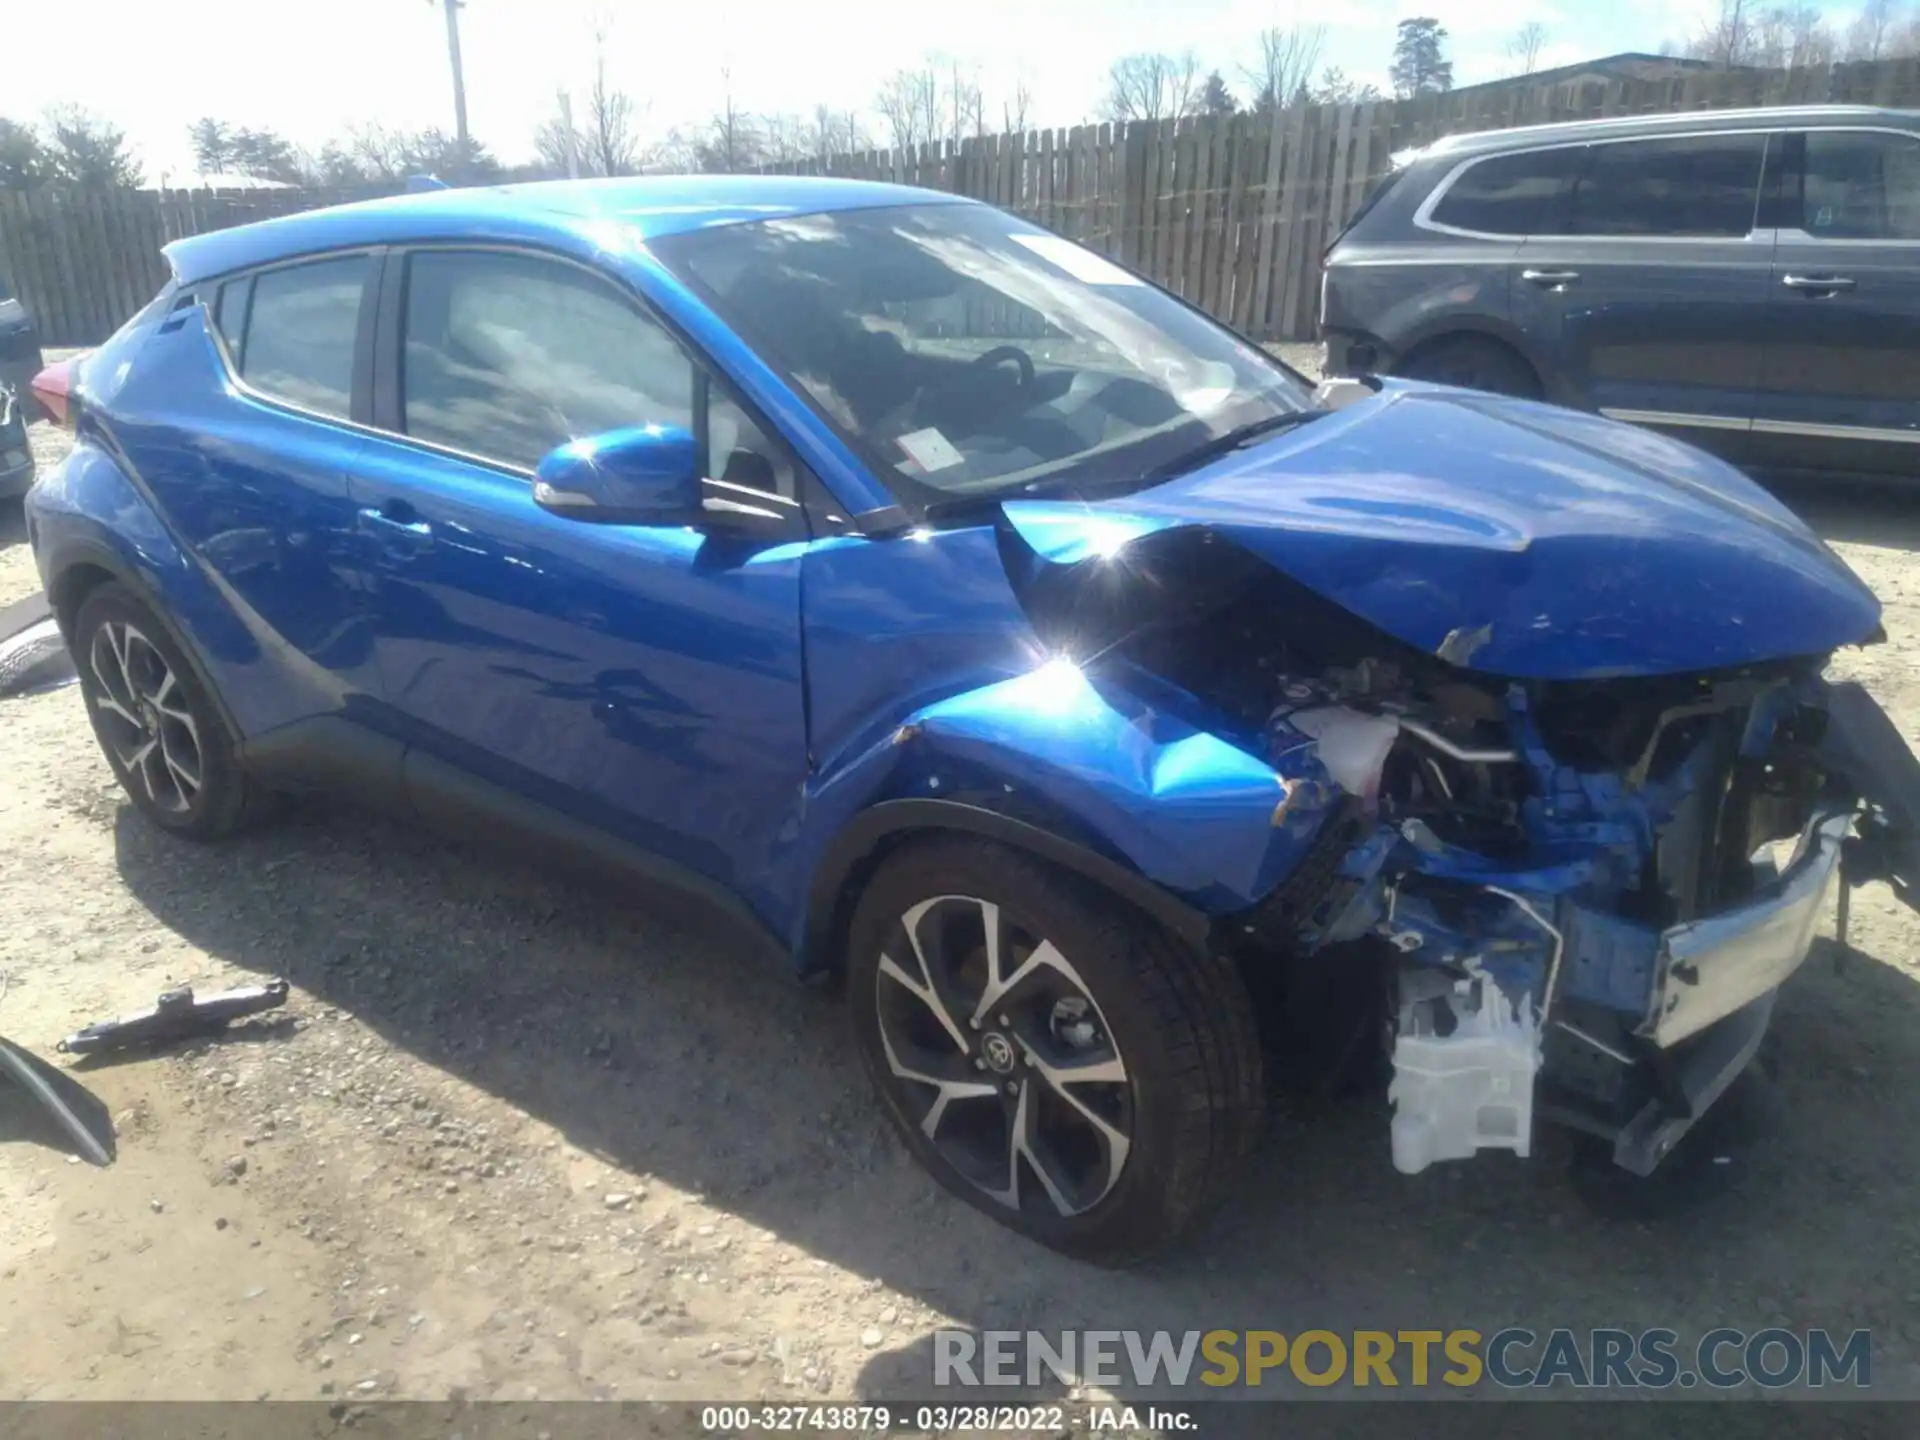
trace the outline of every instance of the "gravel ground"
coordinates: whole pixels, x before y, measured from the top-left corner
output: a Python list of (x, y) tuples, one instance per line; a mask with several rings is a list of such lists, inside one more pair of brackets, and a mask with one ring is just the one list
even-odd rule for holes
[[(283, 974), (295, 996), (277, 1019), (209, 1044), (84, 1071), (119, 1121), (120, 1160), (104, 1172), (70, 1162), (41, 1142), (0, 1145), (0, 1399), (309, 1397), (664, 1398), (851, 1396), (922, 1391), (935, 1326), (1341, 1329), (1618, 1325), (1873, 1328), (1878, 1392), (1920, 1393), (1920, 1038), (1916, 921), (1877, 886), (1855, 899), (1855, 956), (1843, 969), (1825, 940), (1780, 1006), (1770, 1053), (1637, 1204), (1576, 1182), (1565, 1145), (1550, 1139), (1527, 1163), (1496, 1155), (1408, 1180), (1390, 1169), (1382, 1098), (1283, 1098), (1237, 1201), (1192, 1248), (1147, 1270), (1105, 1274), (1027, 1246), (934, 1189), (881, 1125), (835, 1005), (714, 938), (587, 889), (355, 813), (303, 810), (227, 845), (203, 849), (159, 836), (120, 799), (72, 689), (0, 703), (0, 1031), (40, 1051), (87, 1019), (146, 1006), (168, 984), (215, 988)], [(1884, 600), (1890, 643), (1840, 661), (1887, 702), (1910, 739), (1920, 738), (1920, 526), (1906, 497), (1807, 502), (1817, 524)], [(0, 522), (0, 604), (35, 588), (16, 512)], [(0, 1108), (0, 1140), (42, 1140), (31, 1110)]]

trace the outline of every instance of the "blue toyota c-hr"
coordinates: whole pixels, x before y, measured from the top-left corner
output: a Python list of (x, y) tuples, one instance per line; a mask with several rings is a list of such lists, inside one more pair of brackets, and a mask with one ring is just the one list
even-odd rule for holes
[[(299, 215), (173, 243), (171, 284), (96, 352), (35, 382), (77, 445), (28, 497), (29, 533), (103, 749), (135, 805), (163, 829), (199, 841), (232, 833), (274, 792), (323, 790), (695, 892), (810, 971), (841, 978), (864, 1062), (913, 1153), (955, 1193), (1050, 1246), (1108, 1262), (1144, 1255), (1202, 1215), (1261, 1131), (1263, 1046), (1338, 1027), (1388, 1038), (1392, 1160), (1402, 1171), (1529, 1143), (1548, 1118), (1601, 1135), (1628, 1170), (1649, 1171), (1749, 1060), (1836, 878), (1909, 880), (1920, 821), (1920, 767), (1864, 691), (1822, 678), (1830, 651), (1879, 638), (1876, 600), (1795, 518), (1725, 465), (1656, 435), (1545, 406), (1405, 381), (1345, 381), (1316, 391), (1291, 370), (1126, 268), (990, 207), (913, 189), (819, 180), (711, 176), (446, 191)], [(1248, 981), (1277, 1004), (1257, 1028)]]

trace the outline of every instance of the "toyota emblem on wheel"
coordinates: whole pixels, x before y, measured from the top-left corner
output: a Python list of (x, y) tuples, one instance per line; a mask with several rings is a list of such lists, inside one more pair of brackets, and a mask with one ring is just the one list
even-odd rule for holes
[(991, 1070), (1000, 1074), (1010, 1074), (1016, 1063), (1015, 1051), (1010, 1041), (1003, 1035), (996, 1031), (986, 1033), (981, 1041), (983, 1059)]

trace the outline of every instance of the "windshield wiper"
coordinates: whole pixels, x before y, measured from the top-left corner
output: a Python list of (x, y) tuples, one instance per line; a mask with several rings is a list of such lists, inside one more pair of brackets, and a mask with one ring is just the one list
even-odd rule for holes
[(1192, 470), (1214, 459), (1246, 446), (1256, 440), (1319, 418), (1331, 412), (1325, 409), (1309, 408), (1266, 417), (1234, 428), (1181, 455), (1148, 473), (1145, 484), (1155, 484)]

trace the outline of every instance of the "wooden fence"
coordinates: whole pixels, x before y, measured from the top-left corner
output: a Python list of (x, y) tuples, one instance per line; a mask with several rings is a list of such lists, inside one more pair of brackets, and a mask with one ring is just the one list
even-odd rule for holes
[(1920, 58), (1792, 70), (1690, 71), (1670, 79), (1572, 82), (1549, 86), (1487, 86), (1406, 101), (1291, 107), (1278, 113), (1097, 125), (990, 136), (775, 165), (769, 171), (883, 180), (956, 192), (1002, 206), (1116, 258), (1249, 335), (1264, 340), (1313, 339), (1323, 250), (1375, 182), (1390, 172), (1392, 156), (1450, 134), (1607, 116), (1759, 106), (1839, 103), (1920, 106)]
[[(961, 193), (1003, 206), (1130, 265), (1257, 339), (1300, 340), (1313, 338), (1321, 254), (1395, 154), (1449, 134), (1592, 117), (1754, 106), (1835, 103), (1920, 107), (1920, 58), (1791, 70), (1688, 71), (1672, 78), (1485, 86), (1407, 101), (1290, 107), (1282, 112), (1032, 131), (768, 166), (767, 171), (880, 179)], [(95, 344), (150, 298), (166, 279), (160, 246), (182, 236), (365, 195), (293, 190), (230, 192), (76, 191), (0, 191), (0, 276), (10, 279), (50, 345)]]
[(99, 342), (156, 295), (168, 277), (161, 247), (174, 239), (274, 216), (365, 197), (370, 191), (272, 190), (211, 192), (48, 188), (0, 189), (0, 273), (33, 316), (45, 346), (85, 345)]

